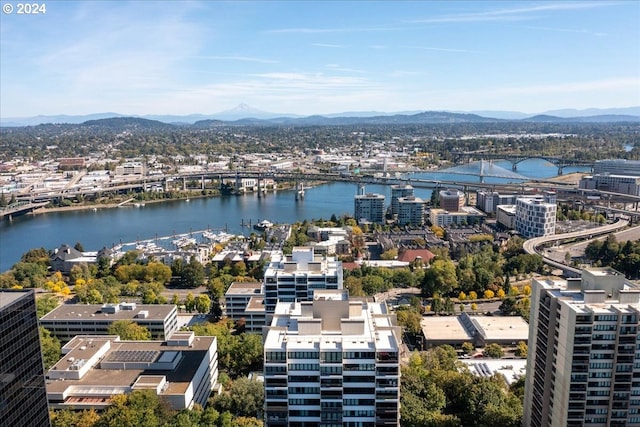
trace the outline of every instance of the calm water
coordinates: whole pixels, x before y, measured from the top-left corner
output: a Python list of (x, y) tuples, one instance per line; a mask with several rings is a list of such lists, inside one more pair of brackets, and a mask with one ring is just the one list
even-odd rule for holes
[[(16, 217), (13, 222), (5, 221), (0, 222), (0, 271), (7, 271), (28, 249), (40, 247), (52, 249), (64, 243), (72, 245), (80, 241), (86, 250), (98, 250), (105, 246), (110, 247), (117, 244), (207, 229), (227, 228), (230, 233), (247, 234), (252, 230), (241, 225), (250, 221), (254, 224), (263, 218), (278, 223), (292, 223), (306, 219), (329, 219), (333, 213), (339, 216), (343, 214), (353, 215), (354, 196), (357, 192), (357, 185), (349, 183), (329, 183), (306, 190), (304, 199), (296, 202), (293, 191), (279, 191), (260, 198), (253, 194), (196, 199), (150, 204), (140, 208), (130, 207), (125, 208), (54, 213)], [(531, 177), (542, 178), (556, 175), (557, 167), (540, 160), (528, 160), (518, 165), (518, 173)], [(419, 178), (446, 179), (471, 182), (479, 182), (477, 177), (431, 173), (422, 173), (414, 175)], [(384, 194), (389, 202), (391, 193), (389, 186), (367, 185), (366, 191)], [(415, 196), (428, 200), (432, 190), (415, 188)], [(565, 173), (579, 171), (579, 168), (565, 168)], [(510, 163), (496, 163), (510, 169)]]

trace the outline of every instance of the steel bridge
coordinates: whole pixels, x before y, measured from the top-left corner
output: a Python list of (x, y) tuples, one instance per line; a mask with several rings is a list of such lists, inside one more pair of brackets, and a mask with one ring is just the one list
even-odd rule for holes
[(512, 165), (512, 170), (517, 172), (517, 165), (525, 160), (536, 159), (541, 159), (553, 164), (558, 167), (558, 175), (562, 175), (564, 167), (575, 166), (584, 166), (593, 169), (594, 163), (574, 159), (570, 159), (559, 156), (529, 155), (524, 154), (508, 153), (501, 154), (495, 153), (489, 153), (481, 151), (475, 152), (456, 152), (452, 153), (456, 162), (460, 162), (463, 160), (470, 161), (474, 159), (481, 160), (504, 160), (510, 162)]

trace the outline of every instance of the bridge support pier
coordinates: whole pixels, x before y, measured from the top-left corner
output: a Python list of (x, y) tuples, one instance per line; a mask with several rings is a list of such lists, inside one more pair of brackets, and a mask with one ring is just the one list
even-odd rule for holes
[(516, 172), (517, 170), (517, 165), (518, 164), (514, 163), (512, 165), (512, 171)]
[(187, 187), (186, 182), (186, 177), (183, 177), (182, 182), (183, 180), (183, 191), (186, 191)]
[(563, 175), (563, 166), (559, 166), (558, 171), (558, 175), (560, 175), (558, 176)]
[(201, 177), (201, 190), (205, 190), (205, 179), (203, 174)]

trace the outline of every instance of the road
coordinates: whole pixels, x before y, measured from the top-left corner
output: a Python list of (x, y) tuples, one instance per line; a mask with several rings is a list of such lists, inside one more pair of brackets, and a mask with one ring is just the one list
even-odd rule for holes
[[(544, 255), (558, 262), (564, 261), (566, 252), (569, 252), (573, 258), (582, 257), (587, 246), (592, 240), (603, 240), (607, 237), (603, 236), (594, 239), (545, 249)], [(615, 238), (618, 242), (635, 241), (640, 240), (640, 226), (634, 227), (614, 233)]]

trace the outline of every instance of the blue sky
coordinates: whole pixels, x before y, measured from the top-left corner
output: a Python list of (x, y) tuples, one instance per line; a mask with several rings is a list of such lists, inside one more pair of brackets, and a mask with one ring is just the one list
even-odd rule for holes
[[(39, 0), (47, 6), (45, 15), (0, 14), (0, 115), (5, 118), (57, 114), (85, 114), (111, 111), (126, 114), (210, 114), (230, 109), (241, 103), (270, 112), (310, 115), (349, 111), (480, 110), (510, 110), (532, 113), (561, 108), (600, 108), (640, 106), (640, 1), (446, 1), (260, 1), (99, 1)], [(0, 0), (3, 5), (19, 2)]]

